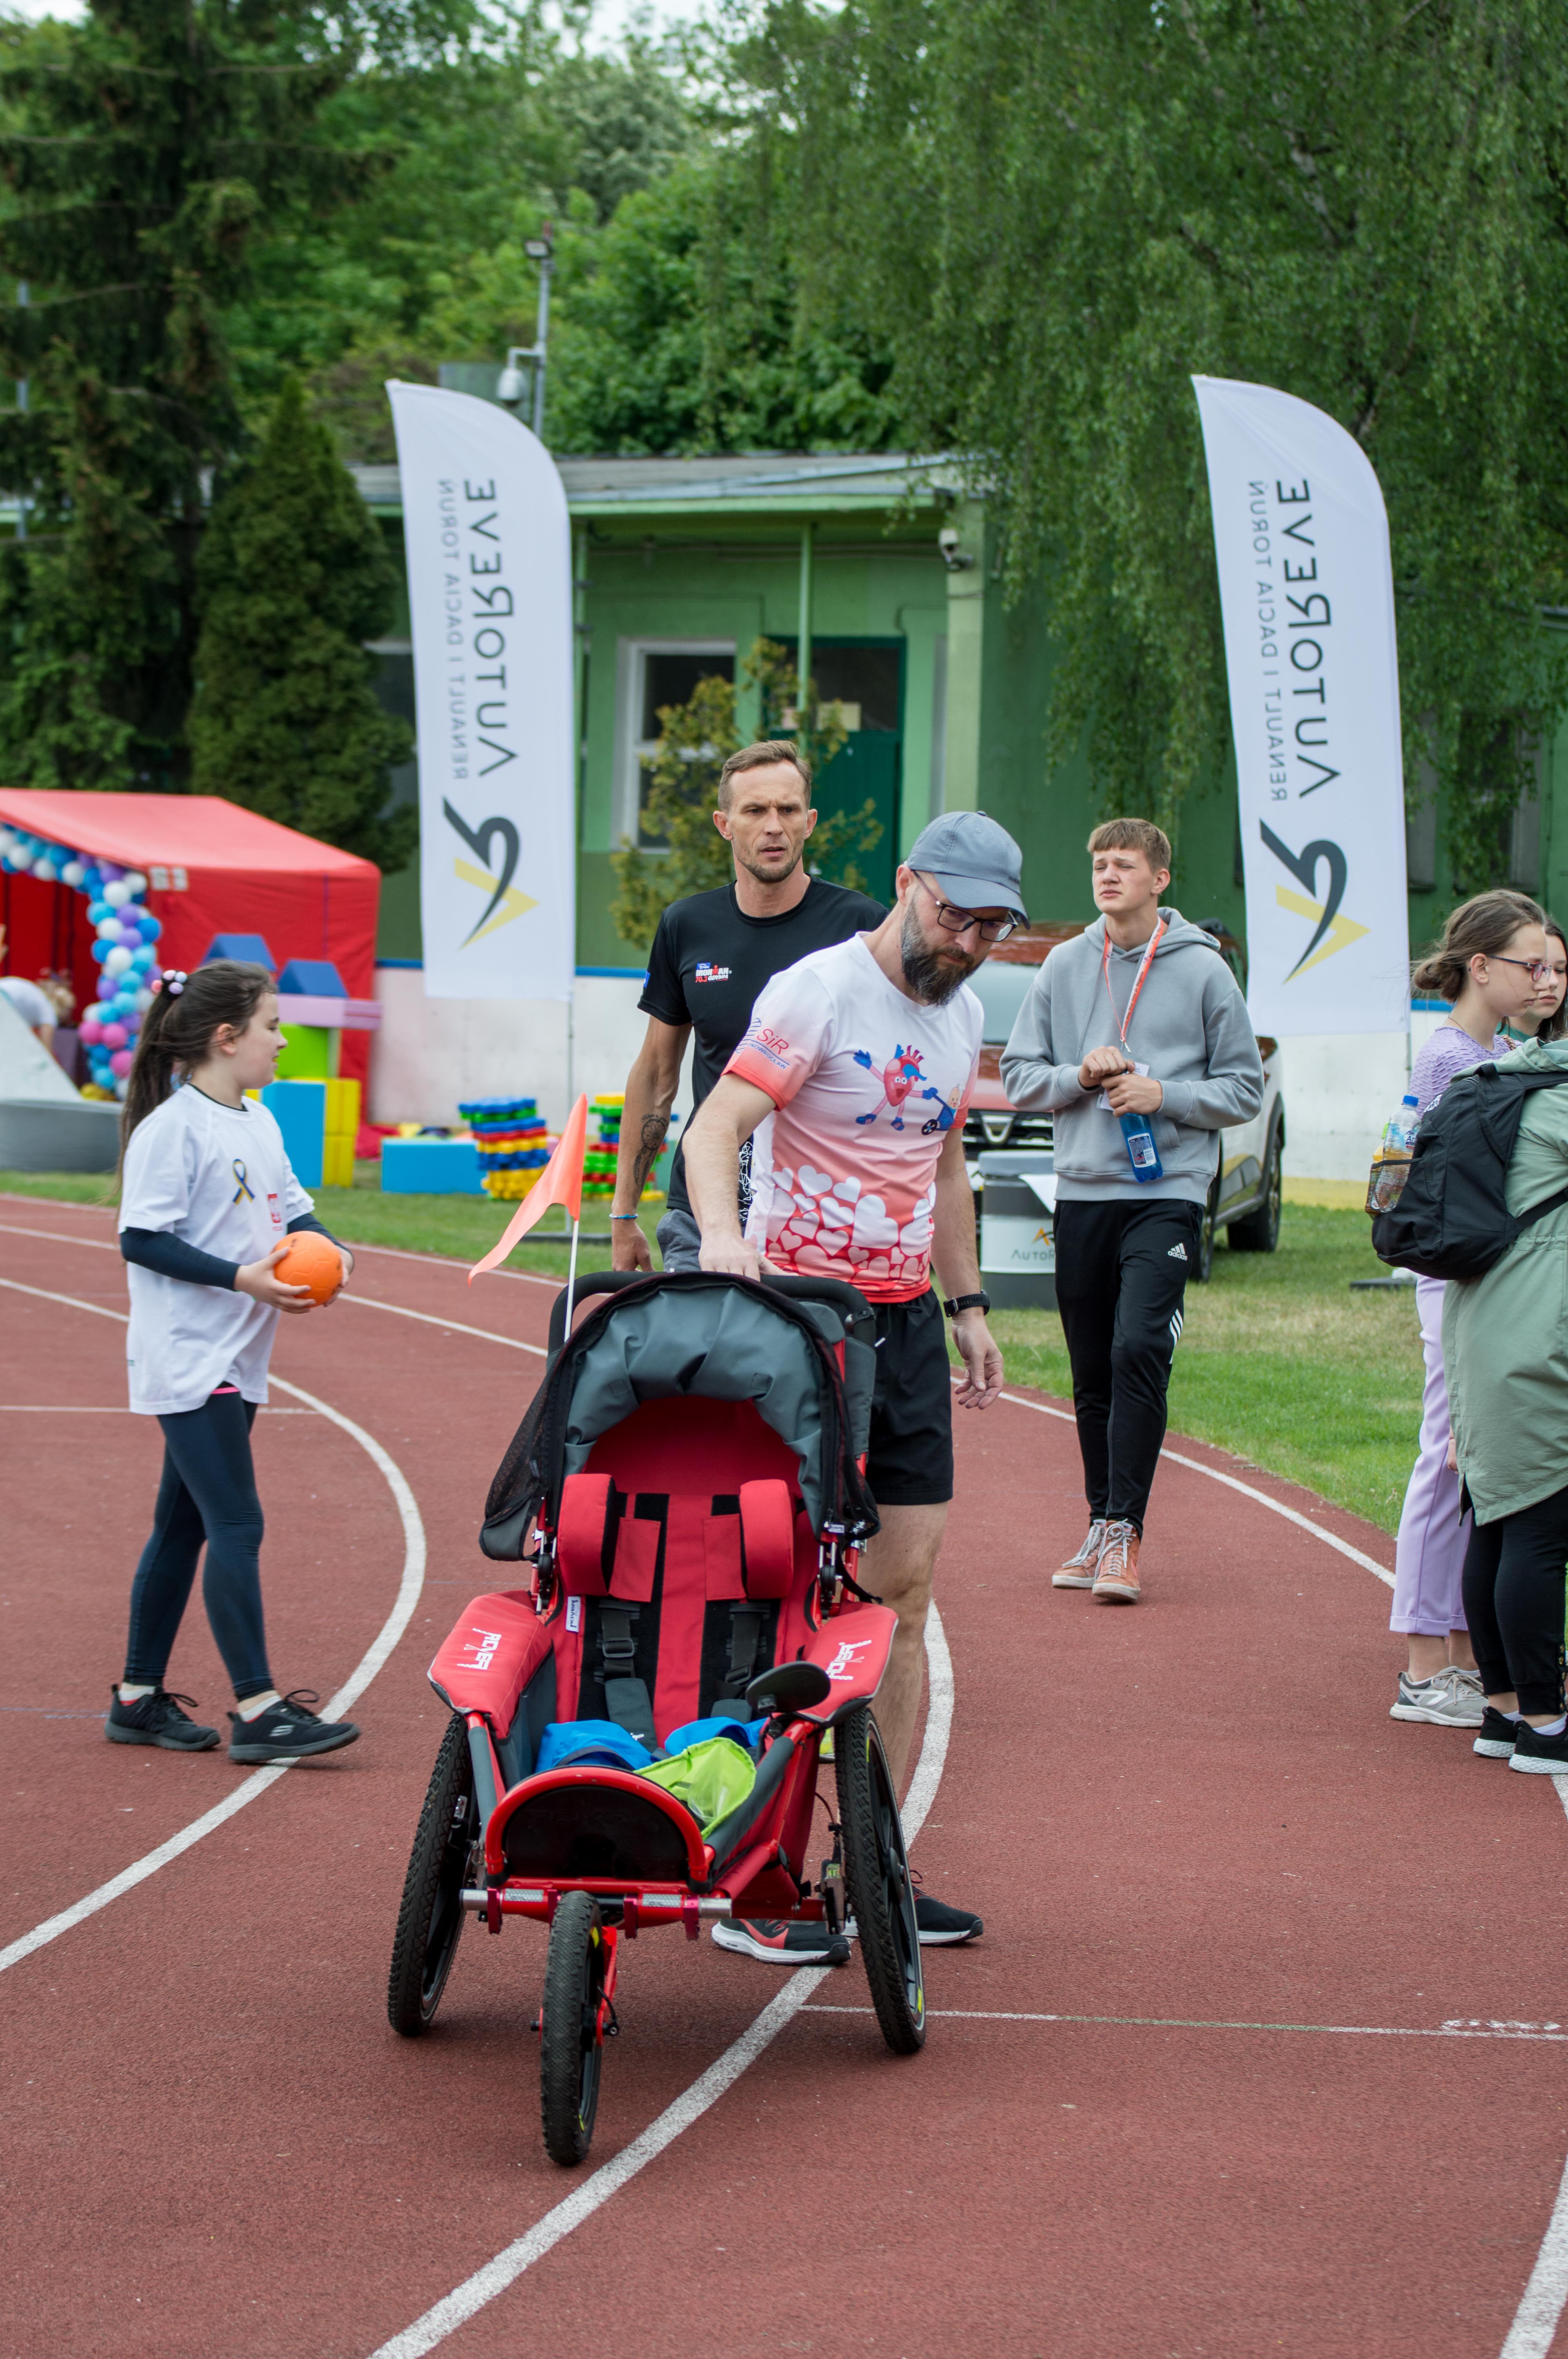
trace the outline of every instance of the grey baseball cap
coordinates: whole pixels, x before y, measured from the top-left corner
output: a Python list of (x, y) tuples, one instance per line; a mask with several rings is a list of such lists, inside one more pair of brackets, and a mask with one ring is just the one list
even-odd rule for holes
[(946, 900), (964, 908), (1007, 908), (1021, 924), (1029, 922), (1022, 899), (1022, 852), (1008, 832), (988, 815), (976, 810), (944, 812), (920, 832), (903, 864), (929, 877)]

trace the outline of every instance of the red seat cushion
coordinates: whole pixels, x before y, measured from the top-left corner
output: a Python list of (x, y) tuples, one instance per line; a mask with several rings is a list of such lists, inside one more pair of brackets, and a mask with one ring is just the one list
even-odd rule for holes
[(567, 1595), (608, 1596), (617, 1519), (611, 1514), (613, 1482), (608, 1473), (579, 1473), (568, 1476), (563, 1484), (557, 1536), (557, 1560), (562, 1588)]
[(775, 1477), (742, 1483), (739, 1496), (746, 1596), (753, 1600), (782, 1599), (789, 1593), (794, 1568), (795, 1527), (794, 1504), (789, 1484)]

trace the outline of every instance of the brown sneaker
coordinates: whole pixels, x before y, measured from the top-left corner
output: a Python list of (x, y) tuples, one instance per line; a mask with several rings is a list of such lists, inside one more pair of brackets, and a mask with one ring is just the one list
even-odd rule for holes
[(1087, 1535), (1076, 1554), (1065, 1561), (1053, 1576), (1053, 1586), (1066, 1589), (1092, 1589), (1096, 1581), (1107, 1527), (1103, 1520), (1094, 1520), (1090, 1525)]
[(1141, 1593), (1138, 1573), (1140, 1537), (1130, 1522), (1119, 1521), (1107, 1523), (1092, 1593), (1096, 1599), (1110, 1604), (1139, 1603)]

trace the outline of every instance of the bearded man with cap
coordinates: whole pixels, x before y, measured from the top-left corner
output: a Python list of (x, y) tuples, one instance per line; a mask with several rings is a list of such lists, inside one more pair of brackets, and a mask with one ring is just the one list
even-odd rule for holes
[[(952, 1402), (943, 1312), (950, 1319), (966, 1376), (956, 1396), (962, 1408), (987, 1409), (1000, 1395), (1004, 1375), (979, 1283), (974, 1208), (961, 1142), (984, 1029), (981, 1005), (966, 980), (1024, 918), (1019, 846), (992, 819), (973, 811), (945, 814), (922, 832), (897, 873), (895, 907), (877, 928), (811, 954), (773, 977), (758, 997), (749, 1028), (686, 1135), (686, 1173), (705, 1269), (757, 1277), (762, 1269), (836, 1277), (858, 1287), (875, 1310), (878, 1350), (867, 1473), (881, 1521), (860, 1578), (899, 1617), (876, 1712), (895, 1781), (902, 1787), (918, 1706), (923, 1644), (934, 1570), (953, 1492)], [(720, 1946), (784, 1965), (824, 1962), (827, 1929), (724, 1921), (713, 1929)], [(916, 1908), (923, 1945), (964, 1943), (983, 1930), (979, 1918), (920, 1894)], [(742, 1233), (736, 1198), (741, 1151), (751, 1141), (752, 1201)], [(947, 1299), (932, 1290), (933, 1267)]]

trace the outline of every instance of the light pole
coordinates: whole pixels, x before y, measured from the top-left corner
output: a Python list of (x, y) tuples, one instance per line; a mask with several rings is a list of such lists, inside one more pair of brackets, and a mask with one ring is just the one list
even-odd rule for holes
[(497, 400), (511, 408), (519, 406), (527, 388), (521, 364), (531, 364), (533, 370), (532, 430), (542, 440), (545, 408), (546, 355), (548, 331), (550, 282), (553, 267), (553, 223), (545, 223), (539, 236), (524, 242), (524, 254), (540, 266), (535, 346), (510, 348), (497, 387)]

